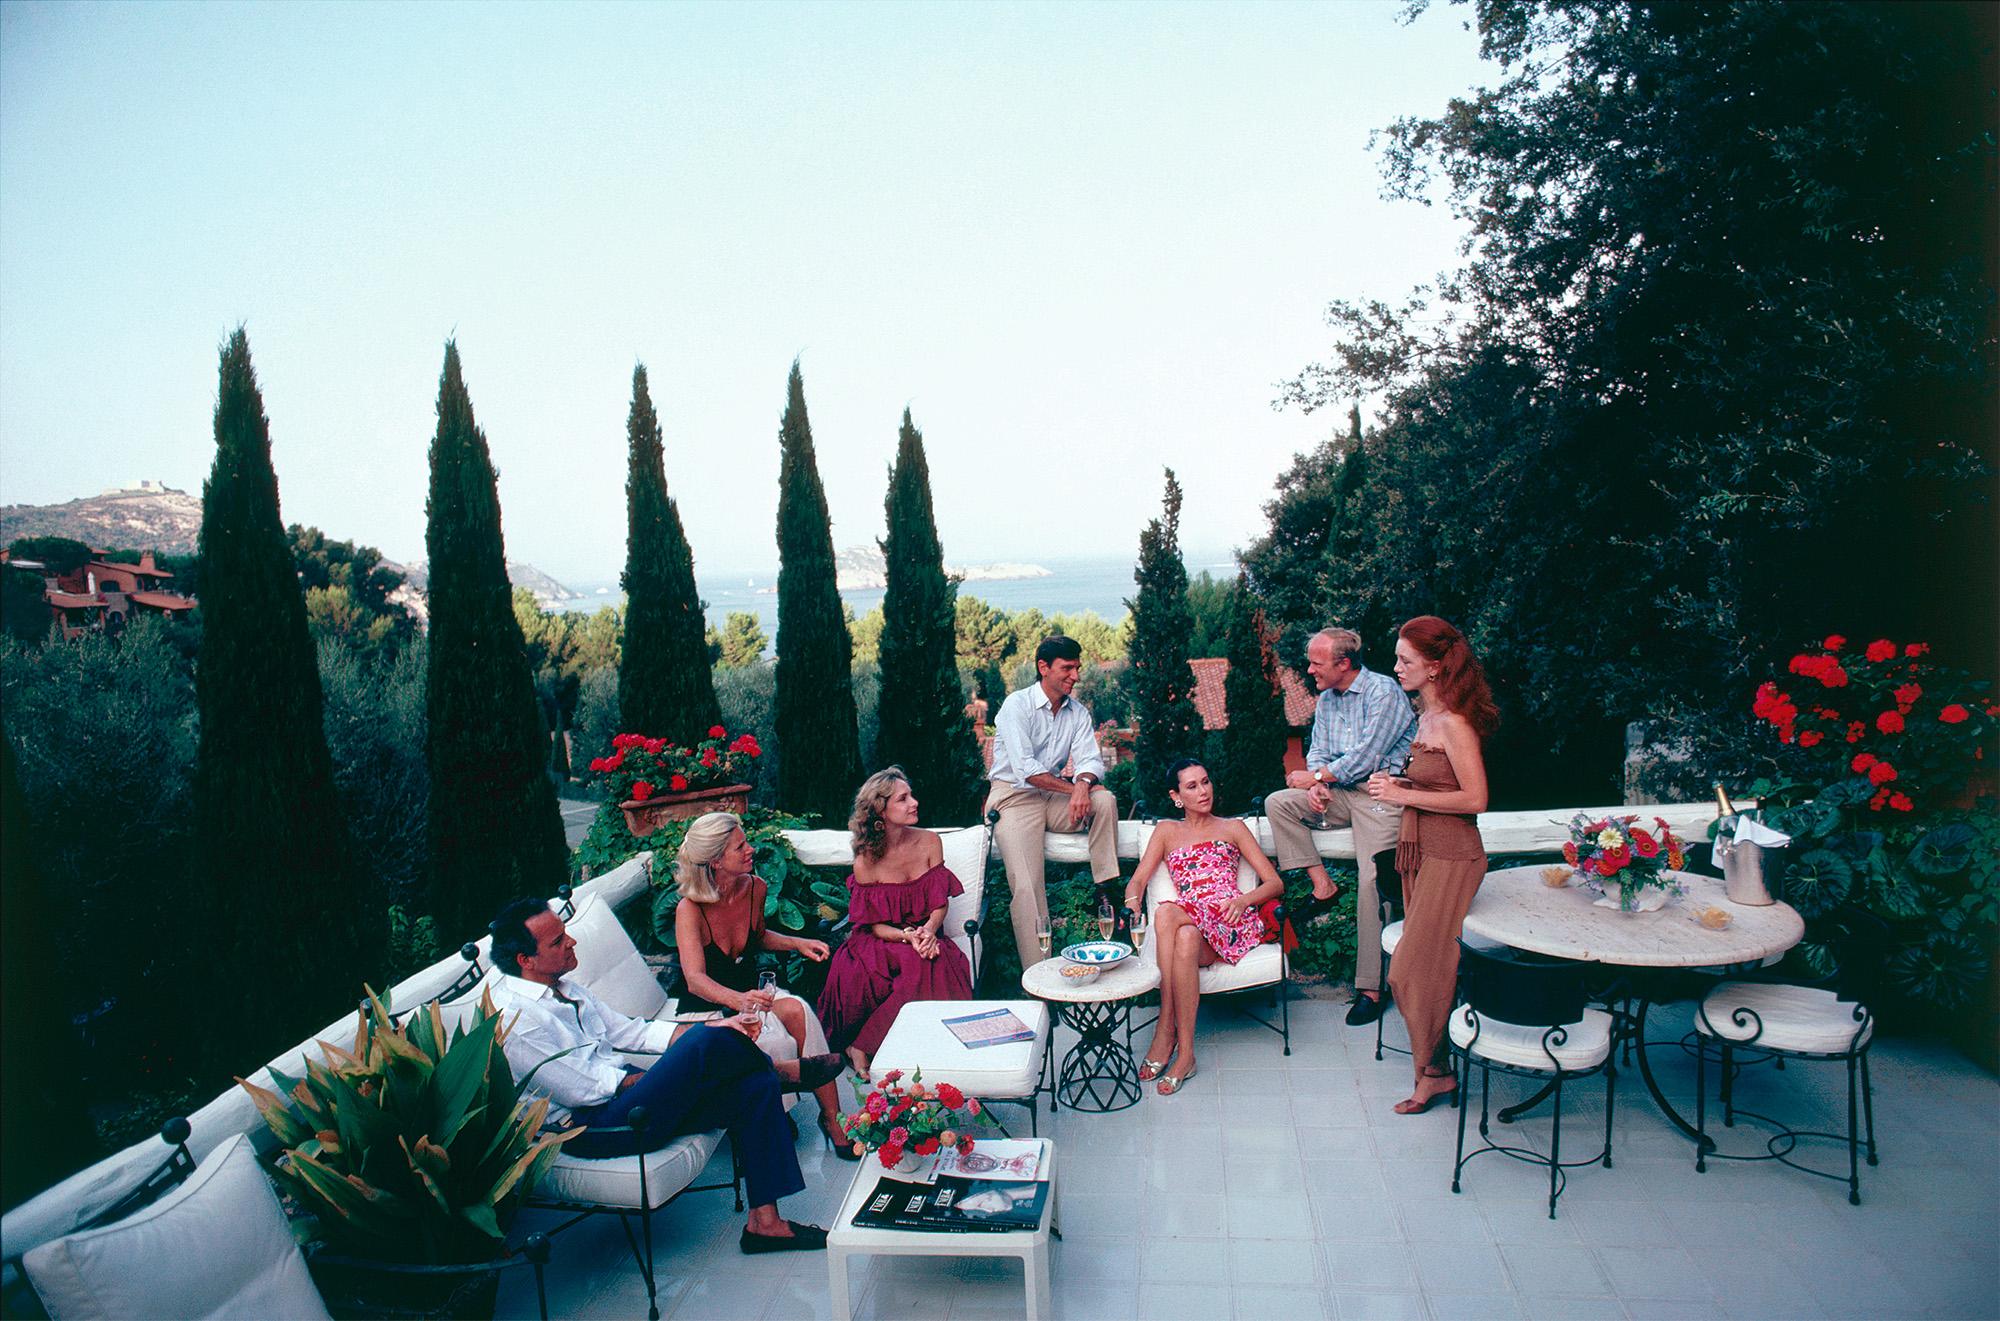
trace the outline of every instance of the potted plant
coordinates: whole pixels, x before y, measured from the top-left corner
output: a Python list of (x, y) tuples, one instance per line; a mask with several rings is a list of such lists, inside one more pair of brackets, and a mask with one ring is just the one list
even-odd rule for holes
[(1655, 817), (1651, 829), (1640, 825), (1637, 814), (1596, 818), (1580, 812), (1569, 823), (1570, 840), (1563, 846), (1563, 857), (1584, 880), (1585, 885), (1603, 896), (1598, 902), (1626, 913), (1651, 911), (1662, 907), (1681, 887), (1670, 873), (1685, 866), (1685, 843), (1673, 834), (1664, 818)]
[(549, 1102), (524, 1096), (502, 1053), (506, 1028), (485, 994), (467, 1022), (447, 1033), (444, 1013), (434, 1001), (421, 1007), (400, 1025), (371, 991), (351, 1049), (321, 1041), (324, 1059), (308, 1059), (306, 1077), (295, 1080), (272, 1070), (281, 1092), (238, 1080), (283, 1148), (273, 1175), (302, 1219), (315, 1280), (340, 1315), (490, 1315), (500, 1270), (522, 1258), (506, 1249), (507, 1228), (526, 1193), (554, 1159), (567, 1134), (541, 1135)]
[(949, 1082), (930, 1088), (922, 1083), (920, 1068), (912, 1075), (908, 1087), (903, 1086), (901, 1070), (887, 1072), (880, 1086), (864, 1095), (858, 1080), (853, 1084), (860, 1109), (840, 1120), (844, 1131), (854, 1143), (857, 1155), (873, 1149), (884, 1168), (909, 1170), (948, 1144), (969, 1152), (974, 1140), (968, 1131), (975, 1122), (988, 1123), (977, 1098), (969, 1098)]
[(731, 738), (724, 726), (715, 725), (703, 740), (690, 748), (634, 733), (621, 733), (614, 738), (612, 755), (593, 759), (588, 768), (607, 777), (612, 800), (618, 802), (632, 834), (643, 839), (665, 822), (695, 817), (710, 811), (742, 812), (746, 808), (760, 747), (754, 736), (746, 732)]

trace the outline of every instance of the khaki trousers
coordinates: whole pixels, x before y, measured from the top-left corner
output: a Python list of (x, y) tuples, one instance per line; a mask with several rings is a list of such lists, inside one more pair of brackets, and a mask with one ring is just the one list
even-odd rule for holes
[(1306, 790), (1284, 789), (1267, 796), (1265, 810), (1277, 850), (1277, 866), (1282, 870), (1293, 870), (1324, 862), (1312, 844), (1310, 830), (1352, 828), (1359, 881), (1356, 903), (1356, 960), (1354, 984), (1357, 991), (1381, 991), (1381, 922), (1375, 863), (1376, 854), (1396, 846), (1403, 808), (1379, 803), (1362, 789), (1328, 786), (1333, 801), (1324, 814), (1315, 813)]
[(986, 809), (1001, 813), (993, 832), (1010, 887), (1012, 928), (1024, 968), (1042, 958), (1036, 940), (1038, 929), (1047, 925), (1048, 917), (1044, 875), (1045, 833), (1075, 834), (1087, 830), (1093, 882), (1116, 880), (1120, 874), (1117, 852), (1117, 799), (1103, 787), (1093, 787), (1090, 797), (1092, 815), (1086, 828), (1069, 824), (1069, 796), (994, 780), (990, 788)]

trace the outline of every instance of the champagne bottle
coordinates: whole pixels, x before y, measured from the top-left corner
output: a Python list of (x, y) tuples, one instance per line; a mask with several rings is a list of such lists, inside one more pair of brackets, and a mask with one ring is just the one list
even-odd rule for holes
[(1713, 783), (1713, 788), (1718, 808), (1718, 819), (1725, 819), (1738, 815), (1738, 810), (1733, 804), (1723, 783), (1718, 781)]

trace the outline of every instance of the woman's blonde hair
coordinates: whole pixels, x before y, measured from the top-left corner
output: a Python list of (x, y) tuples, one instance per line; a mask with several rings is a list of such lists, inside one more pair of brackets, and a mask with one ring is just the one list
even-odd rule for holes
[(858, 790), (849, 824), (853, 851), (858, 855), (879, 859), (886, 847), (888, 831), (883, 813), (898, 784), (909, 786), (909, 778), (899, 766), (890, 766), (870, 776)]
[(699, 903), (714, 903), (721, 897), (713, 879), (713, 865), (726, 848), (732, 835), (743, 827), (737, 815), (726, 812), (712, 812), (699, 817), (690, 825), (676, 854), (675, 880), (681, 896)]

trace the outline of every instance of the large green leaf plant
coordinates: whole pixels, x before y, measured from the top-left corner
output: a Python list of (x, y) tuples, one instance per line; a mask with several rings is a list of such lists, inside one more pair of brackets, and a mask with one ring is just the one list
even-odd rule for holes
[(293, 1079), (272, 1070), (277, 1092), (237, 1079), (284, 1148), (274, 1177), (314, 1221), (313, 1232), (335, 1251), (386, 1261), (422, 1264), (478, 1263), (501, 1256), (512, 1215), (570, 1134), (541, 1134), (549, 1102), (527, 1096), (513, 1077), (503, 1051), (506, 1028), (487, 995), (464, 1023), (447, 1031), (446, 1010), (427, 1002), (399, 1026), (382, 1000), (372, 994), (350, 1049), (321, 1041), (322, 1059), (308, 1058), (305, 1078)]

